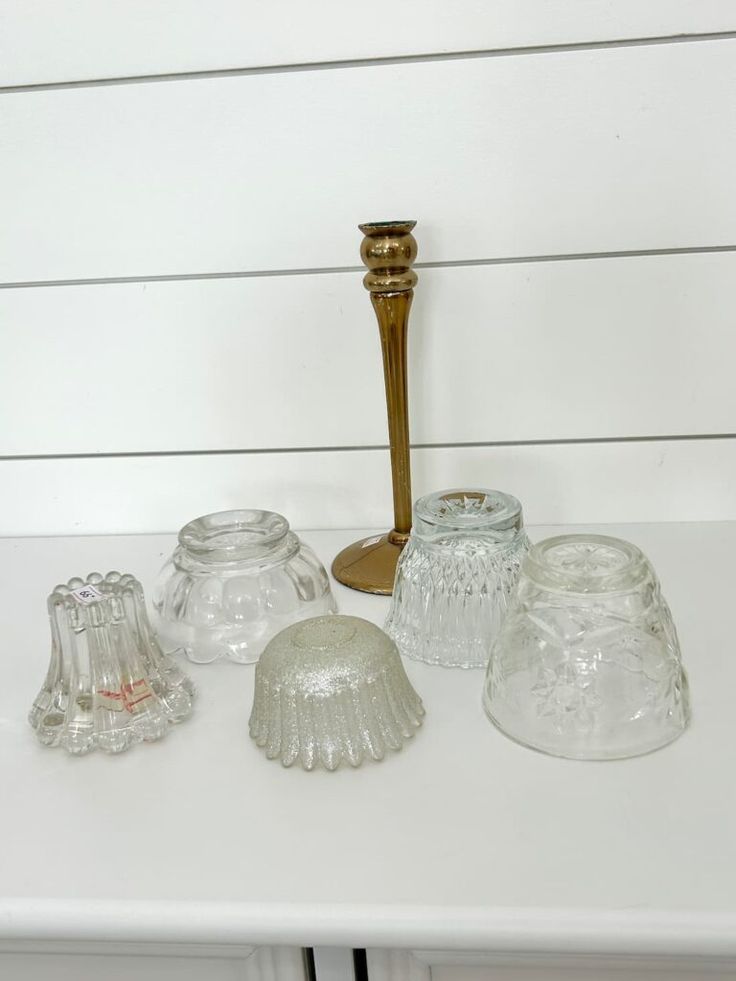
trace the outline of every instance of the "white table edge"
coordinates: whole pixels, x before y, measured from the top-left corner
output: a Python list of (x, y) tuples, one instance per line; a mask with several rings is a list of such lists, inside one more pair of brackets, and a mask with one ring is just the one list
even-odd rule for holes
[(466, 908), (324, 905), (215, 903), (36, 900), (24, 898), (0, 900), (0, 942), (54, 941), (161, 944), (347, 946), (419, 949), (569, 954), (663, 956), (736, 958), (736, 913), (709, 911), (629, 909), (615, 910), (552, 910), (540, 908)]

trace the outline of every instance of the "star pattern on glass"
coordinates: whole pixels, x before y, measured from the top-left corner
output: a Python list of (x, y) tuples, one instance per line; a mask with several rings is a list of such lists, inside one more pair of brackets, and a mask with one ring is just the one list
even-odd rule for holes
[(595, 543), (583, 543), (581, 544), (572, 544), (556, 549), (552, 557), (554, 565), (564, 571), (586, 576), (597, 576), (615, 571), (624, 564), (625, 558), (619, 551), (613, 549), (608, 546)]
[(602, 703), (596, 689), (594, 673), (590, 671), (583, 665), (577, 667), (569, 662), (558, 665), (555, 669), (541, 668), (537, 681), (531, 691), (537, 703), (537, 716), (550, 718), (558, 731), (569, 731), (586, 732), (592, 730), (596, 721), (596, 714)]
[(496, 512), (499, 508), (498, 503), (486, 495), (470, 494), (464, 494), (443, 498), (440, 511), (443, 516), (487, 515)]

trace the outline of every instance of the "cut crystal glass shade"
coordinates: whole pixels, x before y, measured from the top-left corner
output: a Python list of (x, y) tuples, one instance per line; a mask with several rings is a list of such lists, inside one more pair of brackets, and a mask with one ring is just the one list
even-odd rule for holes
[(672, 742), (686, 727), (689, 720), (689, 695), (675, 627), (651, 565), (635, 544), (598, 535), (567, 535), (545, 540), (534, 546), (523, 564), (521, 577), (502, 629), (492, 648), (484, 690), (484, 708), (493, 722), (514, 740), (547, 753), (577, 759), (613, 759), (643, 754)]
[(56, 587), (47, 600), (52, 634), (52, 649), (47, 677), (32, 707), (29, 720), (43, 745), (60, 746), (77, 755), (97, 748), (116, 754), (139, 742), (155, 740), (166, 734), (170, 723), (183, 721), (191, 714), (194, 689), (189, 680), (170, 657), (162, 653), (148, 621), (142, 587), (133, 576), (112, 571), (105, 576), (93, 572), (84, 580), (77, 578)]
[(415, 502), (412, 533), (399, 561), (391, 605), (385, 628), (396, 643), (401, 654), (424, 662), (451, 667), (485, 667), (491, 645), (506, 611), (507, 599), (518, 579), (521, 560), (529, 546), (523, 523), (521, 505), (515, 497), (494, 490), (475, 489), (437, 492)]
[(159, 574), (153, 601), (156, 626), (165, 644), (184, 649), (193, 662), (210, 662), (222, 656), (244, 664), (256, 661), (268, 640), (287, 625), (310, 616), (334, 612), (336, 608), (325, 569), (309, 547), (301, 542), (282, 515), (262, 510), (239, 510), (206, 515), (187, 524), (179, 533), (178, 546)]
[(388, 750), (399, 750), (421, 724), (424, 710), (420, 699), (410, 684), (394, 644), (380, 628), (360, 618), (337, 615), (311, 619), (287, 628), (270, 641), (257, 664), (253, 707), (250, 719), (250, 734), (270, 759), (279, 759), (287, 767), (298, 761), (306, 771), (320, 765), (332, 771), (344, 762), (356, 767), (367, 758), (380, 761)]

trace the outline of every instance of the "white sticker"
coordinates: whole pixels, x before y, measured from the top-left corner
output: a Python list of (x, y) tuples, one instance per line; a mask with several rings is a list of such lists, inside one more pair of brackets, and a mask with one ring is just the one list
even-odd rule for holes
[(103, 594), (92, 585), (87, 584), (71, 591), (71, 593), (77, 600), (85, 605), (89, 605), (99, 599)]
[(382, 537), (383, 536), (379, 536), (373, 537), (366, 540), (362, 543), (361, 548), (366, 548), (374, 545), (380, 542)]

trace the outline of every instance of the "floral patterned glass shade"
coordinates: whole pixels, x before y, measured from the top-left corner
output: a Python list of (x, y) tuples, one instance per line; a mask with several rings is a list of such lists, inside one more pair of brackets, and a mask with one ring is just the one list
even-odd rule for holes
[(492, 647), (484, 691), (484, 706), (491, 720), (510, 737), (530, 747), (559, 756), (580, 759), (613, 759), (643, 754), (672, 742), (687, 726), (689, 719), (689, 695), (675, 627), (652, 566), (636, 546), (618, 539), (594, 535), (568, 535), (545, 540), (534, 546), (522, 565), (521, 578), (500, 633)]

